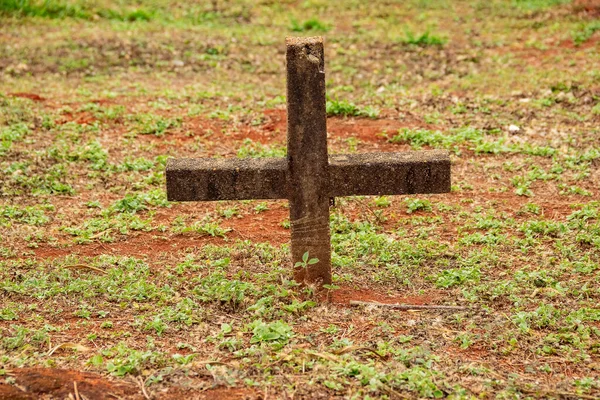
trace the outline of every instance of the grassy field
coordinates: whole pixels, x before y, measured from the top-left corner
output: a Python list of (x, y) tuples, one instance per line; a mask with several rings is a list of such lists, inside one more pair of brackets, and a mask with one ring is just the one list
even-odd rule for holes
[[(245, 0), (190, 2), (107, 0), (0, 0), (0, 399), (208, 398), (317, 399), (322, 398), (599, 399), (600, 393), (600, 1), (559, 0), (255, 1)], [(164, 168), (168, 157), (264, 157), (285, 155), (285, 36), (320, 35), (325, 36), (329, 148), (331, 153), (448, 149), (452, 159), (452, 193), (438, 195), (340, 198), (331, 210), (334, 280), (326, 302), (311, 288), (295, 284), (290, 266), (288, 209), (285, 200), (171, 204), (166, 200)], [(469, 311), (393, 311), (370, 307), (349, 307), (350, 300), (467, 306)]]

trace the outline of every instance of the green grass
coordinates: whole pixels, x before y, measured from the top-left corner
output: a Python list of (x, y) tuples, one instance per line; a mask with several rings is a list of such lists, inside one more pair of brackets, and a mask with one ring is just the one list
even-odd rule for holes
[[(142, 380), (150, 397), (246, 394), (276, 398), (598, 398), (600, 393), (597, 375), (600, 289), (600, 215), (597, 166), (600, 159), (598, 82), (595, 21), (578, 12), (577, 4), (559, 1), (344, 1), (264, 2), (229, 0), (214, 2), (34, 0), (0, 2), (0, 383), (31, 390), (30, 396), (61, 396), (51, 389), (29, 384), (22, 368), (86, 371), (141, 392), (134, 380)], [(165, 167), (168, 157), (286, 157), (285, 35), (324, 35), (329, 154), (449, 150), (452, 166), (451, 193), (337, 198), (330, 208), (333, 282), (321, 297), (313, 287), (296, 284), (290, 259), (290, 209), (286, 199), (184, 203), (166, 201)], [(350, 307), (348, 300), (464, 306), (467, 310), (406, 312), (375, 307)], [(59, 372), (55, 386), (73, 387), (68, 374)], [(321, 262), (308, 252), (296, 268)], [(80, 395), (87, 396), (88, 382), (79, 384)]]
[(343, 100), (328, 100), (326, 103), (326, 111), (328, 116), (355, 116), (364, 117), (375, 118), (379, 115), (379, 110), (370, 106), (365, 107), (361, 108), (351, 102)]
[(578, 46), (586, 42), (598, 31), (600, 31), (600, 20), (592, 20), (594, 21), (587, 22), (583, 24), (576, 30), (572, 32), (572, 36), (574, 44)]
[(405, 38), (401, 39), (402, 43), (409, 45), (424, 47), (432, 46), (441, 47), (447, 42), (447, 39), (441, 37), (431, 33), (428, 30), (421, 34), (414, 34), (411, 30), (406, 30), (405, 34)]
[(294, 32), (326, 32), (332, 28), (328, 25), (315, 18), (313, 18), (300, 22), (292, 17), (291, 22), (291, 30)]
[(533, 11), (546, 9), (550, 7), (553, 7), (565, 4), (571, 3), (572, 0), (512, 0), (513, 4), (517, 7), (524, 10)]
[(104, 9), (91, 6), (94, 3), (71, 4), (75, 2), (56, 0), (3, 0), (0, 4), (0, 15), (15, 17), (29, 17), (48, 18), (52, 19), (59, 18), (71, 18), (92, 20), (96, 17), (107, 19), (132, 22), (139, 21), (150, 21), (153, 17), (154, 12), (141, 8), (134, 9), (126, 11), (124, 10)]

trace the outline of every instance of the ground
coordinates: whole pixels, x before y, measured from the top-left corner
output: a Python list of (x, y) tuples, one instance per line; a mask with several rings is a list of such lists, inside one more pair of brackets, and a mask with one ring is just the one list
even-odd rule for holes
[[(600, 68), (600, 2), (594, 0), (342, 1), (307, 0), (278, 2), (239, 0), (203, 2), (46, 0), (0, 1), (0, 399), (217, 398), (503, 398), (599, 399), (600, 395)], [(284, 38), (291, 35), (325, 36), (329, 148), (331, 153), (447, 149), (452, 159), (452, 192), (441, 195), (338, 198), (331, 210), (334, 284), (323, 293), (295, 283), (290, 265), (288, 208), (285, 201), (238, 201), (210, 203), (171, 203), (166, 200), (164, 170), (167, 157), (283, 157), (286, 137)], [(352, 306), (349, 301), (463, 306), (466, 310), (395, 311), (374, 306)]]

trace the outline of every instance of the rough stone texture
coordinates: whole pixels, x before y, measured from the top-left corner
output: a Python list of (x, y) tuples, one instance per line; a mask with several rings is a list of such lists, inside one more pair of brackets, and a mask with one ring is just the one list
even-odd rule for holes
[(287, 161), (281, 158), (247, 159), (213, 159), (207, 158), (191, 159), (168, 159), (166, 170), (167, 190), (168, 201), (199, 201), (222, 200), (264, 199), (276, 199), (287, 198), (286, 181)]
[(329, 196), (328, 192), (329, 178), (327, 144), (325, 79), (323, 41), (319, 36), (311, 38), (290, 38), (286, 39), (288, 128), (287, 132), (289, 188), (292, 263), (300, 262), (304, 253), (308, 251), (311, 258), (317, 258), (320, 262), (296, 270), (296, 280), (320, 284), (331, 284), (331, 259), (329, 221)]
[(334, 197), (357, 195), (388, 195), (430, 193), (442, 193), (450, 191), (450, 161), (447, 151), (435, 151), (409, 152), (375, 153), (330, 156), (330, 171), (329, 196)]
[(244, 159), (183, 159), (169, 160), (167, 164), (167, 196), (170, 201), (196, 201), (288, 198), (290, 202), (291, 246), (294, 264), (302, 259), (302, 255), (308, 250), (310, 258), (319, 258), (318, 263), (296, 270), (297, 281), (319, 284), (331, 284), (331, 258), (329, 224), (329, 198), (338, 196), (432, 193), (450, 192), (451, 172), (449, 154), (445, 151), (432, 151), (335, 155), (328, 157), (327, 150), (323, 42), (321, 38), (287, 38), (288, 158)]
[[(442, 193), (450, 191), (450, 160), (447, 151), (432, 150), (431, 151), (379, 153), (336, 155), (329, 156), (329, 184), (323, 189), (328, 198), (356, 195), (387, 195), (430, 193)], [(204, 201), (258, 199), (288, 199), (290, 186), (287, 174), (287, 160), (283, 158), (241, 159), (221, 159), (202, 158), (198, 159), (170, 159), (167, 163), (167, 193), (169, 201)]]

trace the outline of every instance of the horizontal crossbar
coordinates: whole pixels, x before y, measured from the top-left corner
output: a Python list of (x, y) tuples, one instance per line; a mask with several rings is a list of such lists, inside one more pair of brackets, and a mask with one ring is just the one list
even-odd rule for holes
[[(450, 191), (450, 160), (447, 151), (430, 151), (333, 155), (329, 157), (329, 197), (336, 197), (358, 195), (388, 195), (430, 193), (441, 193)], [(288, 198), (289, 186), (287, 175), (288, 161), (284, 158), (236, 159), (187, 158), (189, 159), (170, 159), (167, 164), (167, 196), (170, 201), (198, 201)]]

